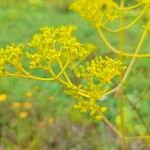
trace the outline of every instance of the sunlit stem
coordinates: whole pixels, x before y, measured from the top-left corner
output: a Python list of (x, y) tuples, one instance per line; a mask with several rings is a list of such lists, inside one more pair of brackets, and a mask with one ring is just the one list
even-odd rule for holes
[(121, 52), (115, 48), (114, 48), (106, 38), (102, 31), (100, 30), (102, 29), (98, 29), (98, 32), (100, 37), (104, 43), (107, 47), (108, 48), (113, 52), (120, 55), (120, 53), (122, 54), (121, 55), (129, 57), (143, 58), (147, 58), (150, 57), (150, 54), (130, 54), (125, 52)]
[(69, 64), (69, 62), (67, 63), (66, 64), (64, 67), (63, 66), (59, 74), (57, 76), (56, 74), (56, 79), (60, 77), (64, 72), (68, 66)]
[(128, 140), (132, 140), (143, 139), (149, 139), (150, 141), (150, 135), (147, 135), (143, 136), (136, 136), (128, 137), (124, 137)]
[(27, 75), (17, 74), (7, 73), (5, 77), (10, 77), (8, 76), (18, 78), (19, 77), (28, 79), (32, 79), (42, 81), (53, 81), (56, 79), (54, 78), (44, 78), (30, 75), (26, 76)]
[[(124, 84), (132, 68), (132, 66), (133, 66), (136, 59), (137, 58), (133, 57), (130, 62), (124, 75), (121, 82), (123, 83), (121, 84)], [(135, 54), (138, 54), (142, 46), (147, 34), (147, 30), (145, 29), (142, 35), (137, 47), (135, 51)]]
[(103, 28), (108, 31), (114, 33), (120, 32), (122, 30), (126, 30), (130, 28), (138, 22), (143, 16), (147, 10), (147, 6), (145, 6), (143, 10), (141, 12), (137, 17), (138, 18), (136, 18), (130, 23), (122, 28), (121, 28), (115, 30), (107, 28), (109, 27), (104, 26)]
[(105, 124), (116, 134), (120, 141), (120, 143), (123, 150), (124, 148), (124, 140), (121, 133), (120, 132), (107, 118), (102, 114), (104, 113), (101, 113), (102, 119)]
[[(72, 86), (73, 85), (71, 81), (69, 80), (69, 83), (68, 82), (63, 80), (64, 79), (59, 78), (62, 73), (63, 75), (63, 73), (68, 65), (65, 65), (65, 67), (62, 67), (62, 64), (59, 62), (59, 64), (60, 64), (63, 71), (61, 72), (57, 75), (55, 74), (52, 68), (48, 69), (49, 70), (45, 69), (51, 74), (52, 74), (53, 77), (55, 81), (56, 81), (62, 84), (63, 86), (68, 87), (68, 85), (70, 85), (70, 81)], [(90, 98), (90, 94), (89, 96), (88, 93), (82, 89), (79, 88), (78, 91), (79, 89), (79, 93), (78, 94), (86, 98)], [(65, 71), (66, 76), (68, 76), (66, 73)], [(59, 61), (61, 60), (57, 60)]]
[(143, 4), (144, 3), (140, 2), (136, 4), (131, 6), (125, 7), (124, 8), (125, 11), (127, 11), (135, 9), (143, 5)]
[[(123, 89), (123, 85), (121, 85), (120, 94), (119, 92), (120, 104), (120, 130), (122, 134), (123, 142), (124, 147), (122, 148), (125, 150), (127, 149), (126, 142), (124, 136), (125, 138), (125, 122), (124, 109), (124, 105), (125, 103), (123, 93), (124, 92)], [(123, 52), (124, 54), (124, 29), (123, 31), (124, 25), (124, 6), (125, 0), (121, 0), (120, 5), (120, 34), (119, 32), (120, 36), (120, 59), (123, 63), (125, 58), (122, 54)], [(123, 74), (121, 74), (120, 79), (122, 81)]]
[(70, 83), (72, 86), (72, 83), (67, 74), (65, 70), (64, 71), (63, 68), (63, 66), (61, 61), (58, 57), (57, 60), (57, 61), (60, 66), (61, 70), (62, 70), (63, 70), (63, 72), (63, 74), (69, 84)]

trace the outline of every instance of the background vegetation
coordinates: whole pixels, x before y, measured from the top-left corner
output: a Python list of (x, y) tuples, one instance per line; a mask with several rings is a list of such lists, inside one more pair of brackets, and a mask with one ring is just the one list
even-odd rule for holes
[[(117, 149), (118, 145), (116, 141), (116, 137), (112, 131), (101, 122), (97, 123), (91, 118), (89, 118), (87, 114), (83, 114), (72, 108), (74, 101), (71, 97), (65, 96), (62, 89), (59, 85), (21, 79), (5, 78), (0, 78), (0, 149), (9, 150), (16, 149), (41, 150), (55, 149), (68, 150), (113, 150)], [(78, 15), (72, 12), (67, 10), (67, 6), (70, 1), (68, 0), (30, 0), (26, 1), (8, 0), (0, 0), (0, 47), (4, 47), (6, 45), (11, 43), (28, 42), (28, 41), (34, 33), (38, 32), (41, 27), (48, 26), (50, 27), (55, 26), (73, 24), (78, 27), (78, 31), (75, 33), (82, 42), (92, 42), (101, 47), (97, 53), (100, 55), (107, 55), (115, 58), (114, 54), (107, 50), (103, 44), (99, 42), (99, 38), (94, 29)], [(129, 135), (143, 135), (149, 133), (150, 115), (149, 107), (150, 105), (150, 71), (149, 58), (145, 59), (137, 59), (136, 63), (127, 81), (125, 90), (126, 104), (125, 108), (126, 124), (126, 130)], [(108, 107), (109, 110), (106, 114), (113, 123), (118, 124), (119, 106), (118, 108), (119, 102), (115, 97), (109, 97), (104, 102)], [(139, 24), (126, 33), (128, 36), (128, 41), (126, 41), (126, 48), (129, 52), (133, 52), (136, 43), (141, 32)], [(149, 140), (145, 141), (141, 140), (135, 140), (130, 143), (130, 149), (141, 150), (150, 149), (149, 144)], [(111, 34), (106, 34), (114, 45), (117, 45), (118, 39)], [(148, 37), (142, 52), (149, 52), (149, 39)], [(133, 12), (129, 14), (128, 19), (136, 14)], [(145, 116), (141, 121), (138, 116)], [(127, 4), (128, 6), (131, 1), (128, 1)], [(134, 112), (139, 111), (138, 115)], [(130, 60), (126, 60), (127, 63)]]

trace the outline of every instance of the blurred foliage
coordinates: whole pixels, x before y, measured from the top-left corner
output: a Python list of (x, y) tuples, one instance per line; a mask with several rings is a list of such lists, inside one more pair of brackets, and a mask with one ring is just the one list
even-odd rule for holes
[[(68, 9), (69, 4), (74, 1), (76, 0), (0, 0), (0, 6), (7, 6), (11, 5), (9, 6), (17, 5), (21, 5), (25, 4), (24, 5), (28, 4), (32, 6), (52, 6), (54, 9), (62, 11), (67, 11)], [(131, 5), (136, 3), (138, 1), (136, 0), (126, 0), (125, 3), (126, 1), (126, 5)], [(121, 1), (119, 0), (114, 0), (119, 3)]]
[[(86, 116), (84, 118), (81, 113), (72, 109), (73, 108), (69, 109), (70, 105), (66, 105), (62, 112), (58, 116), (58, 108), (57, 104), (62, 103), (63, 99), (61, 101), (54, 96), (50, 95), (47, 93), (39, 92), (39, 87), (32, 87), (32, 91), (26, 91), (21, 99), (14, 99), (7, 94), (6, 93), (0, 94), (0, 148), (7, 150), (16, 149), (40, 150), (41, 149), (45, 150), (52, 149), (50, 150), (57, 149), (65, 150), (72, 149), (98, 149), (98, 147), (103, 147), (101, 148), (107, 149), (107, 145), (104, 144), (104, 140), (106, 139), (106, 136), (103, 137), (103, 140), (99, 141), (99, 135), (102, 134), (98, 127), (98, 124), (93, 123), (92, 124), (93, 120), (89, 120)], [(113, 146), (112, 150), (115, 148), (114, 141), (110, 139), (110, 145), (114, 145)], [(87, 143), (92, 142), (92, 145)], [(104, 128), (103, 126), (103, 130), (107, 130)]]
[(42, 7), (45, 6), (43, 7), (47, 6), (45, 7), (49, 6), (54, 8), (55, 9), (62, 11), (67, 11), (68, 9), (69, 4), (74, 0), (24, 0), (26, 1), (22, 0), (0, 0), (0, 6), (12, 6), (17, 5), (15, 6), (20, 5), (28, 5), (41, 7), (42, 5)]
[(69, 4), (75, 0), (47, 0), (54, 8), (58, 10), (67, 11), (68, 9)]

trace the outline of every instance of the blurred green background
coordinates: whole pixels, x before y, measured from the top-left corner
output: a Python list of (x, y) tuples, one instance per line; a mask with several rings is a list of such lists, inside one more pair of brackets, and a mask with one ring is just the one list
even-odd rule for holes
[[(96, 150), (115, 150), (119, 147), (115, 136), (113, 132), (101, 122), (97, 123), (87, 114), (83, 114), (78, 111), (73, 109), (72, 107), (75, 102), (73, 98), (65, 95), (61, 86), (53, 83), (51, 84), (38, 81), (31, 81), (23, 79), (5, 78), (0, 78), (0, 99), (4, 99), (0, 101), (0, 150), (25, 150)], [(0, 47), (4, 47), (8, 44), (15, 43), (27, 43), (31, 38), (33, 34), (39, 32), (39, 28), (47, 26), (49, 27), (74, 24), (79, 28), (78, 29), (75, 34), (83, 42), (88, 42), (96, 44), (99, 48), (97, 55), (107, 55), (111, 57), (115, 57), (117, 56), (107, 49), (99, 38), (94, 28), (77, 14), (68, 10), (68, 6), (71, 0), (0, 0)], [(143, 122), (149, 129), (150, 119), (149, 120), (150, 113), (149, 109), (150, 105), (150, 61), (148, 58), (144, 59), (140, 58), (136, 62), (125, 86), (125, 97), (126, 101), (125, 110), (126, 123), (125, 127), (128, 135), (141, 135), (148, 134), (149, 131), (143, 126)], [(143, 30), (142, 25), (144, 20), (141, 20), (138, 24), (126, 33), (126, 48), (128, 52), (133, 53), (137, 43)], [(103, 102), (108, 108), (106, 114), (110, 121), (118, 126), (119, 108), (119, 99), (110, 96)], [(143, 150), (149, 147), (149, 141), (135, 140), (129, 143), (130, 149)], [(118, 38), (113, 38), (115, 34), (106, 33), (112, 44), (117, 47), (118, 45)], [(149, 43), (150, 37), (147, 37), (142, 52), (144, 53), (149, 52)], [(130, 14), (127, 14), (127, 21), (129, 21), (139, 13), (135, 11)], [(138, 111), (143, 120), (139, 120), (135, 111)], [(137, 2), (128, 0), (126, 6)], [(116, 33), (115, 37), (119, 37)], [(129, 59), (125, 61), (128, 63)], [(116, 27), (115, 23), (113, 26)]]

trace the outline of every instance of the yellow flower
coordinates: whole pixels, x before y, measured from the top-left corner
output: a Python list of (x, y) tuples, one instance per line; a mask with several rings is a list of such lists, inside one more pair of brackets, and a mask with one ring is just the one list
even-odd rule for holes
[(95, 120), (96, 121), (100, 121), (103, 117), (100, 115), (96, 115)]
[(49, 101), (54, 101), (56, 98), (54, 96), (50, 96), (48, 97)]
[(5, 49), (1, 48), (0, 51), (0, 76), (1, 76), (7, 75), (8, 72), (7, 71), (6, 65), (10, 64), (14, 66), (16, 68), (16, 72), (18, 72), (18, 73), (22, 71), (22, 67), (21, 63), (22, 61), (23, 51), (24, 45), (20, 44), (19, 45), (11, 44), (13, 45), (8, 45)]
[(28, 112), (27, 111), (23, 111), (19, 113), (19, 117), (22, 119), (24, 119), (28, 116)]
[(97, 104), (96, 105), (96, 100), (91, 99), (90, 101), (85, 100), (81, 99), (80, 101), (79, 99), (79, 103), (74, 105), (75, 110), (76, 109), (80, 109), (82, 113), (83, 112), (88, 112), (86, 111), (90, 112), (90, 116), (94, 116), (96, 121), (101, 120), (102, 119), (102, 115), (101, 117), (100, 113), (104, 113), (107, 109), (107, 107), (102, 107)]
[(53, 117), (49, 117), (48, 120), (48, 124), (51, 125), (54, 123), (54, 118)]
[(6, 98), (9, 97), (5, 94), (0, 94), (0, 102), (2, 102), (8, 99)]
[(21, 105), (21, 103), (19, 102), (15, 102), (12, 104), (12, 108), (15, 109), (19, 108)]
[(23, 105), (25, 109), (30, 109), (32, 107), (32, 103), (30, 102), (24, 102)]
[(26, 93), (27, 98), (28, 97), (32, 97), (33, 93), (29, 91), (29, 92)]
[[(102, 99), (106, 92), (107, 93), (109, 89), (109, 86), (112, 82), (115, 77), (120, 75), (121, 72), (124, 71), (125, 67), (124, 67), (122, 62), (114, 60), (108, 57), (103, 57), (105, 58), (99, 57), (95, 57), (97, 58), (93, 59), (89, 62), (88, 62), (84, 65), (79, 66), (79, 68), (75, 69), (75, 75), (82, 80), (84, 80), (84, 82), (81, 82), (81, 88), (82, 86), (93, 99)], [(73, 94), (77, 94), (79, 92), (75, 89), (74, 91), (73, 89), (71, 90), (75, 93)]]
[[(111, 84), (115, 77), (119, 75), (124, 71), (124, 67), (122, 62), (114, 60), (108, 57), (103, 58), (101, 57), (97, 57), (89, 61), (84, 64), (85, 61), (82, 61), (84, 59), (92, 53), (96, 49), (94, 45), (88, 44), (84, 44), (79, 41), (73, 34), (73, 32), (76, 28), (73, 26), (63, 26), (56, 28), (49, 28), (47, 27), (42, 29), (42, 32), (35, 34), (29, 44), (29, 46), (34, 50), (26, 53), (26, 56), (29, 60), (29, 69), (43, 69), (48, 72), (50, 76), (44, 77), (40, 77), (37, 75), (32, 75), (31, 71), (27, 72), (25, 68), (23, 68), (22, 59), (24, 51), (23, 45), (16, 45), (8, 46), (4, 49), (0, 49), (0, 75), (8, 76), (23, 77), (31, 79), (41, 80), (46, 81), (52, 81), (56, 80), (66, 86), (66, 93), (71, 95), (78, 99), (79, 101), (75, 107), (80, 109), (83, 112), (88, 112), (99, 120), (101, 119), (100, 113), (106, 111), (106, 108), (100, 107), (101, 103), (99, 102), (106, 94), (111, 86)], [(112, 21), (115, 17), (115, 3), (111, 0), (78, 0), (72, 5), (72, 9), (77, 11), (84, 17), (90, 21), (95, 27), (99, 28), (107, 22)], [(23, 110), (29, 109), (33, 106), (31, 102), (25, 102), (22, 104)], [(16, 73), (12, 72), (10, 73), (6, 66), (10, 64), (16, 68)], [(29, 115), (27, 111), (23, 111), (19, 113), (20, 118), (25, 118)], [(0, 98), (2, 102), (7, 99), (7, 95), (2, 94)], [(48, 120), (49, 125), (53, 123), (54, 120), (51, 116)], [(26, 96), (31, 97), (33, 93), (27, 92)], [(74, 75), (74, 79), (79, 80), (76, 82), (72, 81), (72, 75)], [(14, 108), (20, 107), (20, 104), (14, 104)], [(57, 71), (54, 68), (54, 66), (59, 66)], [(49, 97), (49, 100), (54, 100), (54, 97)], [(73, 71), (70, 75), (69, 71)], [(83, 63), (80, 67), (81, 61)]]
[(116, 8), (117, 4), (112, 0), (76, 0), (75, 2), (71, 4), (70, 9), (77, 12), (83, 17), (89, 21), (97, 28), (99, 28), (105, 24), (111, 21), (112, 21), (118, 17)]
[(30, 46), (35, 49), (36, 49), (35, 53), (27, 53), (27, 57), (29, 58), (30, 62), (30, 69), (48, 67), (46, 66), (51, 66), (52, 63), (58, 58), (65, 64), (69, 62), (73, 62), (76, 60), (80, 61), (79, 60), (84, 58), (90, 54), (91, 52), (95, 50), (95, 46), (94, 46), (90, 44), (83, 44), (79, 42), (75, 36), (73, 36), (73, 30), (74, 32), (76, 28), (73, 26), (60, 26), (62, 27), (54, 28), (50, 28), (46, 27), (41, 29), (43, 33), (35, 34), (33, 37), (30, 43)]
[(101, 107), (99, 101), (102, 100), (105, 95), (109, 90), (110, 86), (111, 85), (113, 80), (115, 77), (120, 75), (120, 73), (124, 71), (125, 67), (124, 67), (122, 62), (114, 60), (108, 57), (103, 57), (105, 58), (100, 57), (96, 57), (96, 58), (74, 70), (76, 76), (83, 81), (85, 81), (80, 83), (80, 87), (86, 91), (84, 92), (89, 94), (88, 95), (82, 94), (83, 96), (80, 95), (80, 93), (79, 89), (74, 87), (70, 87), (70, 91), (68, 93), (78, 99), (79, 102), (74, 107), (81, 110), (81, 112), (90, 112), (90, 116), (91, 115), (95, 116), (95, 120), (97, 120), (97, 121), (102, 119), (102, 116), (99, 114), (104, 112), (108, 109), (105, 107)]

